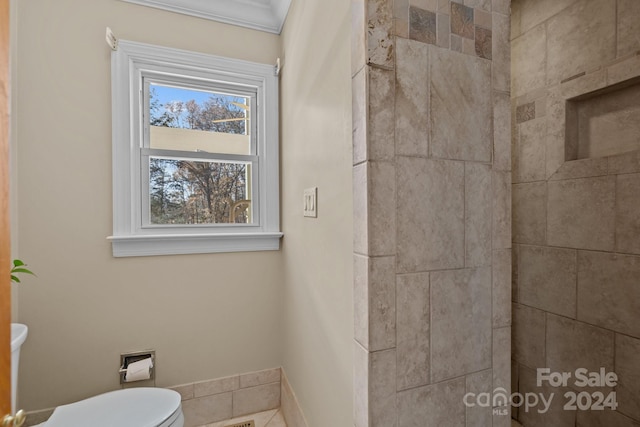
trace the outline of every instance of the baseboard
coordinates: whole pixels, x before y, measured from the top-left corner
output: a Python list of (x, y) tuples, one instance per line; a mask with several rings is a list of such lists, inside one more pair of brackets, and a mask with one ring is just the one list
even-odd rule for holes
[(308, 427), (307, 423), (296, 396), (288, 380), (283, 367), (281, 370), (281, 409), (288, 427)]

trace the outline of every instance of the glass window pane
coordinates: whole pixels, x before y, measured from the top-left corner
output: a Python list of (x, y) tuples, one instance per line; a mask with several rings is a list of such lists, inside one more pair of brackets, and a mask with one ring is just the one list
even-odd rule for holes
[(186, 151), (203, 151), (213, 153), (238, 154), (251, 154), (250, 97), (235, 94), (183, 88), (173, 86), (151, 83), (148, 90), (149, 102), (149, 143), (151, 148)]
[(251, 164), (242, 162), (196, 161), (156, 157), (150, 157), (150, 224), (209, 224), (232, 223), (252, 223), (251, 188)]

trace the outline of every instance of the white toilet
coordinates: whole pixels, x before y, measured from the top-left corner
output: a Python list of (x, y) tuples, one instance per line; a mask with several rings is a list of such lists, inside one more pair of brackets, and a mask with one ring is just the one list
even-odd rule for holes
[(57, 407), (47, 422), (38, 426), (43, 427), (184, 427), (184, 418), (181, 408), (181, 395), (173, 390), (158, 388), (132, 388), (109, 392), (70, 404)]
[[(140, 387), (114, 391), (95, 396), (78, 402), (57, 407), (47, 422), (37, 425), (41, 427), (184, 427), (184, 418), (181, 407), (181, 395), (175, 391), (159, 388)], [(12, 324), (11, 332), (12, 336), (12, 402), (15, 406), (16, 396), (17, 373), (21, 346), (27, 338), (28, 329), (25, 325), (17, 324)]]

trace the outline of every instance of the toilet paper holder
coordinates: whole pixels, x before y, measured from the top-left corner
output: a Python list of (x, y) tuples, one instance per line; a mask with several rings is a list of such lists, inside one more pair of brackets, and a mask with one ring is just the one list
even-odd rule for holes
[(149, 358), (151, 358), (153, 365), (150, 369), (150, 376), (147, 380), (155, 380), (155, 366), (156, 362), (155, 357), (155, 350), (146, 350), (144, 351), (140, 351), (124, 353), (120, 354), (120, 367), (119, 371), (120, 381), (121, 384), (129, 383), (132, 381), (126, 381), (125, 378), (127, 371), (128, 365), (135, 362)]

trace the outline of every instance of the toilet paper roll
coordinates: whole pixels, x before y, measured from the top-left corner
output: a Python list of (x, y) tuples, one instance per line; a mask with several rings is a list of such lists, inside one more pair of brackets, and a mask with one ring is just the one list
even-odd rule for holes
[(153, 367), (153, 363), (152, 358), (147, 358), (139, 361), (133, 362), (129, 364), (126, 370), (125, 378), (125, 382), (130, 382), (135, 381), (146, 380), (151, 378), (151, 368)]

